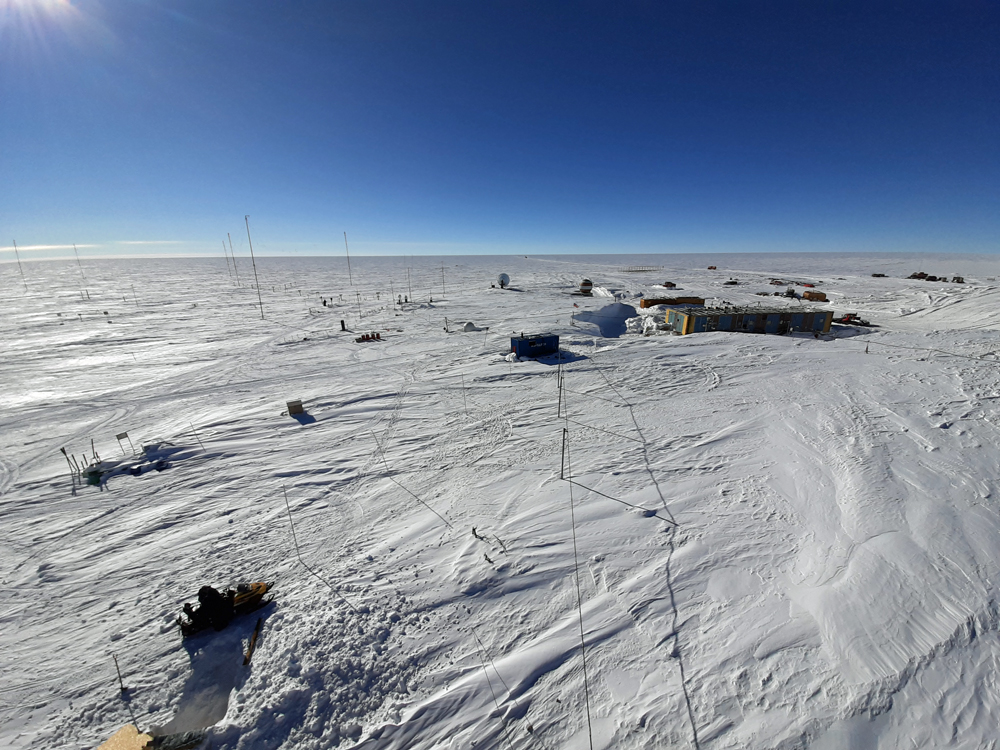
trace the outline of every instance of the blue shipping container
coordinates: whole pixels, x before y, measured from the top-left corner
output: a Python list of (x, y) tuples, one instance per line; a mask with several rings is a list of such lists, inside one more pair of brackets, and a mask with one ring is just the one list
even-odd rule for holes
[(511, 350), (518, 358), (535, 357), (557, 353), (559, 349), (559, 336), (552, 334), (534, 334), (529, 336), (511, 337)]

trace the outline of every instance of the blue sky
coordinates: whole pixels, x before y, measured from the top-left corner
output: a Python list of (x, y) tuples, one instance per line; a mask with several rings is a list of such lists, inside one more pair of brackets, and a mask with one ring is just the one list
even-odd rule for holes
[(15, 239), (27, 258), (67, 252), (33, 247), (77, 244), (82, 254), (215, 253), (229, 231), (238, 252), (247, 250), (243, 216), (249, 213), (255, 251), (264, 254), (340, 254), (346, 229), (353, 254), (816, 251), (996, 252), (1000, 247), (1000, 5), (993, 0), (924, 3), (780, 2), (386, 2), (378, 0), (308, 2), (116, 0), (0, 0), (0, 247)]

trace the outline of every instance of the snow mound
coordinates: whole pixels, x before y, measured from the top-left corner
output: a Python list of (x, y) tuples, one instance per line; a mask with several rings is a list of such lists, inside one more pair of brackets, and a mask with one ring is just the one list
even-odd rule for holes
[(664, 320), (658, 320), (653, 316), (645, 316), (642, 315), (626, 320), (626, 333), (633, 334), (650, 335), (658, 331), (666, 330), (667, 326)]
[(601, 336), (608, 338), (617, 338), (627, 331), (626, 322), (629, 318), (635, 317), (637, 313), (636, 309), (630, 305), (616, 302), (594, 311), (586, 311), (580, 312), (575, 315), (576, 322), (593, 324), (599, 331)]
[(269, 663), (266, 669), (254, 670), (230, 704), (225, 719), (213, 733), (211, 746), (217, 750), (292, 747), (308, 749), (336, 747), (343, 742), (360, 740), (364, 723), (377, 716), (386, 703), (409, 692), (416, 668), (410, 658), (400, 653), (392, 637), (401, 620), (397, 613), (334, 612), (343, 605), (318, 605), (307, 610), (279, 611), (269, 618), (262, 636), (267, 642), (267, 651), (254, 656)]
[(658, 331), (662, 331), (667, 330), (666, 317), (668, 307), (664, 305), (659, 305), (649, 308), (639, 308), (637, 317), (626, 319), (626, 332), (630, 334), (636, 334), (649, 335)]

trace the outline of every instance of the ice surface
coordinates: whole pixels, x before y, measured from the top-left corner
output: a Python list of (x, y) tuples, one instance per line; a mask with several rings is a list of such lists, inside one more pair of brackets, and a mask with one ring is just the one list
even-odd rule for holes
[[(972, 256), (719, 256), (352, 259), (353, 287), (342, 259), (258, 259), (264, 320), (253, 288), (236, 286), (223, 259), (87, 260), (85, 280), (75, 262), (26, 263), (27, 296), (13, 264), (0, 266), (4, 303), (0, 365), (0, 597), (0, 746), (93, 748), (127, 722), (164, 731), (209, 727), (212, 748), (576, 748), (658, 748), (983, 748), (999, 742), (1000, 516), (997, 512), (998, 403), (1000, 399), (1000, 262)], [(637, 304), (667, 279), (688, 295), (755, 305), (774, 278), (818, 284), (837, 312), (857, 312), (876, 328), (837, 327), (826, 337), (714, 333), (677, 337), (661, 331), (662, 316)], [(183, 644), (174, 619), (203, 583), (223, 586), (243, 580), (273, 580), (275, 594), (251, 665), (241, 661), (256, 615)], [(135, 447), (167, 441), (177, 448), (168, 469), (110, 477), (104, 487), (73, 486), (61, 446), (79, 462), (95, 447), (103, 460), (127, 458), (114, 436), (127, 431)], [(559, 333), (562, 353), (539, 361), (507, 357), (512, 333)], [(587, 662), (585, 693), (570, 508), (572, 495)], [(966, 277), (966, 284), (906, 280), (915, 270)], [(489, 288), (502, 269), (516, 281), (514, 290)], [(122, 701), (111, 655), (116, 654), (129, 690)], [(583, 277), (594, 280), (594, 297), (573, 295)], [(301, 398), (308, 420), (282, 413)], [(626, 273), (629, 266), (663, 265), (659, 273)], [(378, 331), (382, 341), (356, 342), (360, 334)], [(284, 492), (303, 563), (296, 557)]]

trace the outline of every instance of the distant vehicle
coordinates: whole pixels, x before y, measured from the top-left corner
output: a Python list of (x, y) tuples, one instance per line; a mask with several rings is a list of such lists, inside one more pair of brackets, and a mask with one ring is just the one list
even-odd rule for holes
[(710, 266), (708, 266), (708, 270), (716, 270), (717, 268), (716, 266), (712, 265)]
[(870, 276), (877, 278), (885, 278), (887, 274), (881, 273), (874, 273)]
[(833, 319), (833, 322), (845, 325), (851, 325), (865, 327), (870, 327), (872, 324), (868, 321), (861, 319), (857, 313), (845, 313), (839, 317)]

